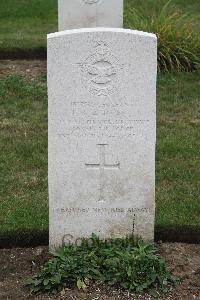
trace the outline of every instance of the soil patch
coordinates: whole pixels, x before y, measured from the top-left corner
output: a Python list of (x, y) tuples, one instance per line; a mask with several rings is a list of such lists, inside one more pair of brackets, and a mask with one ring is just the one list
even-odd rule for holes
[[(0, 249), (0, 299), (14, 300), (23, 299), (36, 299), (40, 300), (53, 299), (82, 300), (128, 300), (132, 299), (131, 293), (114, 288), (102, 285), (92, 285), (84, 291), (72, 290), (67, 290), (58, 295), (30, 295), (29, 290), (24, 287), (24, 280), (37, 271), (39, 267), (48, 257), (48, 247), (38, 247), (35, 248)], [(165, 258), (172, 273), (180, 278), (180, 283), (167, 294), (160, 295), (158, 299), (171, 299), (175, 300), (180, 299), (184, 299), (188, 300), (193, 299), (200, 299), (200, 245), (175, 243), (159, 243), (158, 246), (159, 254)], [(152, 299), (144, 295), (143, 300)]]
[(46, 73), (46, 64), (47, 64), (46, 60), (0, 60), (0, 76), (13, 75), (19, 75), (24, 76), (30, 78), (34, 78), (43, 73)]

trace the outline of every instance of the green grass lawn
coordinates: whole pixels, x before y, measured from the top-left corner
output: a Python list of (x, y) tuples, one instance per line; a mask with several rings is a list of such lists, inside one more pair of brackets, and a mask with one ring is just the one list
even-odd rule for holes
[[(29, 52), (45, 53), (46, 51), (46, 33), (57, 31), (57, 0), (0, 0), (0, 54), (4, 53), (6, 55), (19, 52), (19, 50), (24, 51), (23, 53)], [(125, 0), (125, 17), (124, 26), (127, 27), (130, 22), (130, 13), (129, 15), (130, 8), (135, 8), (139, 10), (144, 14), (150, 15), (149, 14), (159, 10), (168, 0)], [(194, 26), (194, 30), (200, 30), (200, 0), (172, 0), (171, 7), (173, 12), (174, 10), (189, 14), (189, 16), (195, 16), (196, 20)]]
[(0, 166), (0, 233), (3, 232), (21, 229), (36, 229), (40, 230), (47, 229), (48, 218), (47, 183), (47, 102), (46, 87), (36, 82), (26, 80), (15, 76), (0, 79), (0, 154), (1, 152)]
[[(0, 151), (1, 155), (0, 164), (0, 234), (11, 231), (48, 230), (47, 171), (47, 101), (46, 82), (45, 75), (33, 81), (17, 76), (1, 77), (0, 82)], [(200, 112), (199, 98), (200, 78), (200, 72), (190, 73), (159, 75), (158, 82), (158, 92), (157, 103), (158, 107), (157, 146), (157, 186), (156, 201), (157, 205), (156, 224), (163, 225), (200, 225), (200, 208), (199, 204), (200, 198), (200, 179), (199, 168), (200, 146), (200, 122), (199, 118)]]
[[(48, 230), (47, 159), (47, 102), (46, 81), (45, 76), (32, 80), (17, 76), (1, 77), (0, 82), (0, 219), (0, 234), (13, 231), (44, 230)], [(199, 204), (200, 186), (199, 164), (200, 150), (200, 123), (199, 119), (200, 111), (199, 97), (200, 83), (200, 72), (184, 73), (159, 75), (158, 82), (158, 93), (157, 104), (158, 108), (157, 155), (157, 189), (156, 200), (157, 204), (156, 225), (200, 225), (200, 208)], [(46, 53), (46, 33), (57, 31), (57, 0), (0, 0), (0, 55), (4, 53), (31, 52)], [(167, 1), (163, 0), (125, 0), (125, 17), (124, 26), (127, 27), (130, 22), (130, 9), (134, 7), (144, 14), (149, 14), (159, 10)], [(172, 0), (171, 9), (188, 14), (188, 18), (195, 17), (196, 21), (193, 25), (193, 30), (200, 30), (200, 0)]]

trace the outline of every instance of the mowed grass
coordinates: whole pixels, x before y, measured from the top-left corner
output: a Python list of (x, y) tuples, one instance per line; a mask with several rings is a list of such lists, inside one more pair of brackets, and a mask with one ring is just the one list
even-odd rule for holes
[(57, 31), (57, 0), (33, 0), (29, 1), (25, 0), (0, 0), (0, 52), (6, 53), (7, 51), (15, 53), (21, 50), (29, 51), (40, 50), (46, 50), (46, 34), (48, 33)]
[[(48, 204), (47, 181), (47, 97), (45, 76), (36, 80), (29, 80), (18, 76), (0, 77), (0, 213), (0, 234), (11, 231), (48, 230)], [(187, 73), (159, 75), (158, 82), (158, 96), (157, 101), (158, 109), (157, 170), (156, 199), (157, 205), (156, 224), (163, 225), (200, 225), (200, 178), (199, 171), (200, 163), (199, 159), (200, 155), (200, 106), (199, 101), (200, 79), (200, 72), (194, 73)], [(16, 53), (21, 51), (46, 51), (46, 33), (57, 31), (57, 0), (0, 0), (0, 53)], [(149, 15), (159, 10), (168, 0), (125, 0), (124, 24), (125, 28), (131, 23), (129, 11), (134, 8), (143, 13)], [(195, 16), (196, 20), (191, 30), (200, 31), (200, 0), (171, 0), (171, 9), (188, 14), (188, 19)]]
[(177, 225), (191, 225), (200, 224), (200, 131), (200, 76), (200, 72), (194, 73), (181, 73), (178, 75), (171, 74), (159, 76), (158, 81), (157, 110), (157, 161), (156, 184), (157, 192), (156, 197), (157, 209), (156, 220), (157, 224), (168, 225), (172, 224)]
[[(0, 79), (0, 149), (1, 156), (0, 161), (0, 235), (9, 232), (33, 230), (48, 230), (47, 154), (47, 96), (45, 76), (36, 80), (25, 79), (18, 76), (8, 76)], [(157, 114), (158, 121), (157, 132), (157, 160), (156, 201), (157, 205), (156, 214), (156, 224), (163, 225), (200, 225), (200, 175), (199, 171), (200, 163), (200, 106), (199, 102), (200, 72), (176, 74), (159, 75), (158, 81)]]
[(0, 79), (0, 151), (1, 155), (0, 160), (0, 232), (14, 231), (21, 229), (35, 229), (40, 230), (47, 229), (48, 217), (47, 202), (47, 102), (46, 87), (38, 83), (15, 76)]
[[(33, 0), (29, 1), (25, 0), (0, 0), (0, 53), (19, 53), (19, 51), (32, 52), (37, 51), (38, 53), (46, 51), (46, 34), (48, 33), (57, 31), (58, 16), (57, 7), (57, 0)], [(130, 10), (134, 8), (142, 12), (142, 14), (150, 15), (160, 10), (167, 1), (168, 0), (124, 0), (125, 5), (124, 16), (124, 26), (127, 27), (132, 23)], [(195, 21), (193, 25), (193, 30), (200, 31), (200, 0), (171, 0), (171, 11), (178, 11), (182, 13), (187, 13), (189, 17), (195, 17)]]

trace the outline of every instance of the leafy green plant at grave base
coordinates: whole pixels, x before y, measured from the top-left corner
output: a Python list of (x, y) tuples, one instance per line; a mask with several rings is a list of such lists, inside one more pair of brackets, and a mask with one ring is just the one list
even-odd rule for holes
[(90, 240), (82, 240), (82, 245), (70, 245), (62, 247), (54, 253), (52, 258), (41, 267), (41, 271), (25, 282), (30, 287), (32, 292), (44, 291), (49, 292), (53, 292), (60, 291), (65, 288), (71, 288), (78, 287), (79, 289), (86, 288), (88, 282), (93, 280), (101, 283), (105, 283), (109, 285), (117, 285), (123, 288), (132, 290), (133, 292), (138, 293), (145, 291), (155, 295), (159, 290), (167, 291), (170, 285), (177, 280), (167, 271), (165, 262), (156, 254), (156, 250), (153, 244), (149, 244), (144, 242), (140, 239), (132, 237), (128, 237), (125, 239), (120, 239), (101, 241), (97, 236), (93, 234)]
[(147, 15), (135, 9), (131, 6), (126, 12), (125, 21), (125, 27), (155, 33), (158, 38), (158, 71), (191, 71), (198, 68), (200, 65), (200, 41), (199, 34), (193, 30), (193, 23), (195, 23), (195, 18), (190, 18), (186, 15), (181, 14), (177, 11), (173, 12), (170, 7), (171, 0), (170, 0), (158, 11)]

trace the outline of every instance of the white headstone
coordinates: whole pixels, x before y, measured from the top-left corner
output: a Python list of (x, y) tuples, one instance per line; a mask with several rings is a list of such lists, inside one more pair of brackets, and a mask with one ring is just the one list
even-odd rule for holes
[(58, 0), (58, 19), (59, 31), (70, 29), (84, 28), (97, 27), (112, 27), (121, 28), (123, 25), (123, 0)]
[(48, 86), (49, 108), (49, 196), (50, 222), (50, 247), (56, 247), (70, 240), (74, 241), (78, 238), (91, 236), (93, 232), (102, 238), (119, 237), (124, 237), (133, 233), (142, 236), (145, 240), (152, 239), (154, 235), (155, 183), (155, 153), (156, 131), (156, 89), (157, 43), (155, 35), (137, 31), (119, 29), (98, 28), (73, 30), (48, 35)]

